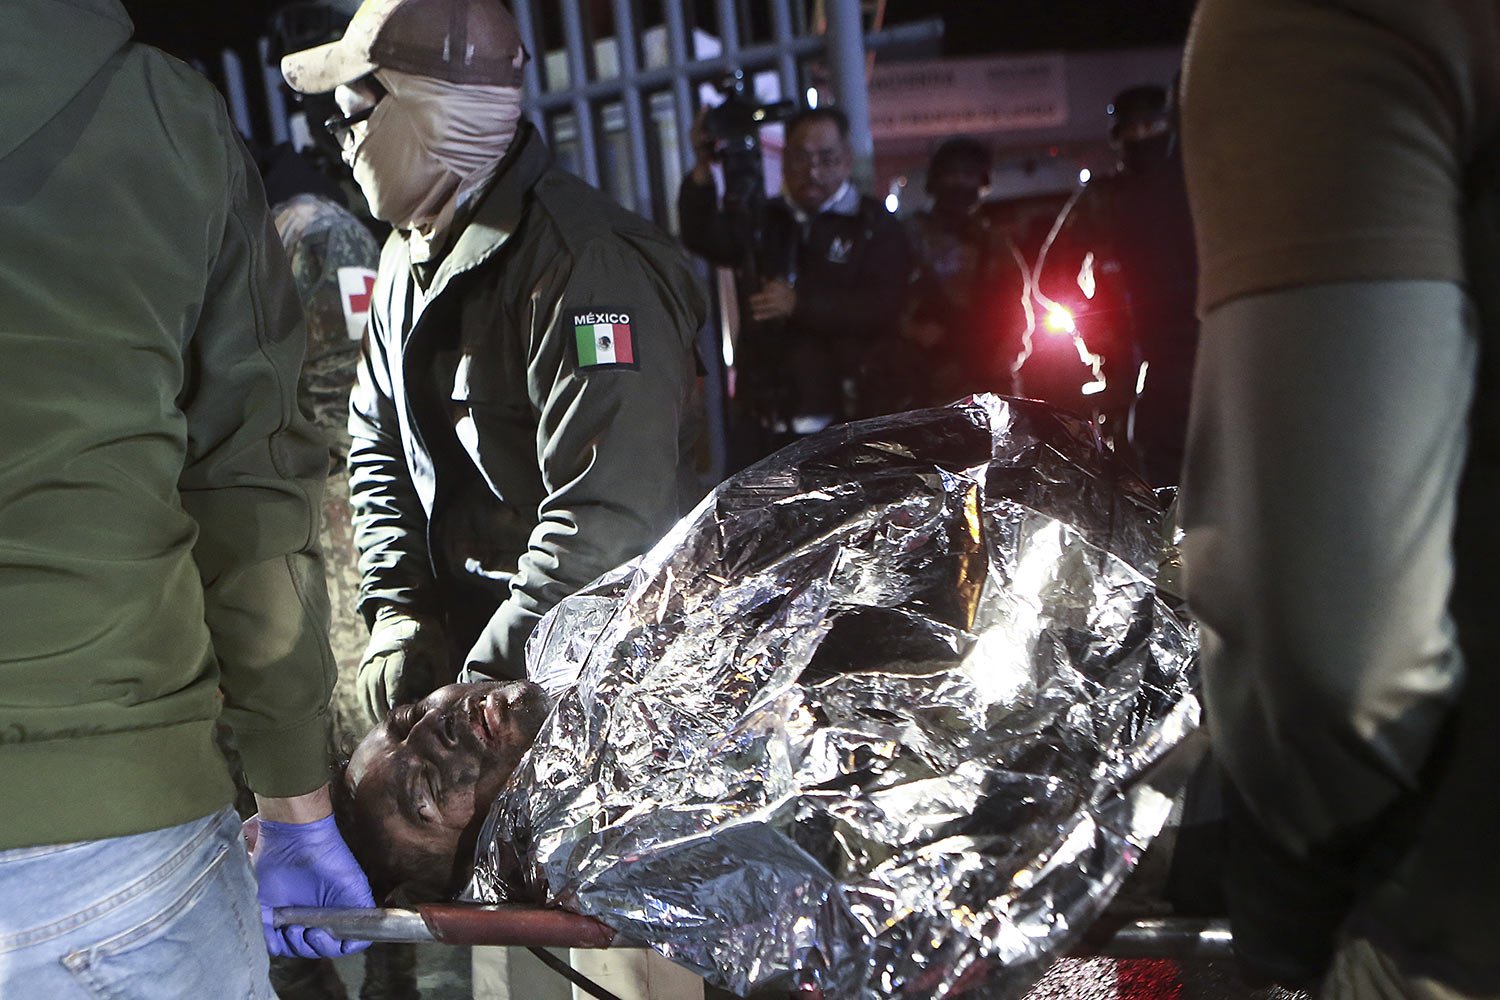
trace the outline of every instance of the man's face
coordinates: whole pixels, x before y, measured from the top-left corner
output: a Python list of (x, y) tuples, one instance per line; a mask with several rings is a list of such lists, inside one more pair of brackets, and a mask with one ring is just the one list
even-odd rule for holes
[(934, 200), (935, 208), (940, 214), (965, 214), (979, 202), (983, 191), (989, 180), (977, 166), (959, 164), (945, 169), (930, 178), (927, 186)]
[(470, 850), (492, 802), (539, 731), (549, 708), (542, 690), (529, 682), (449, 684), (418, 702), (393, 709), (384, 722), (369, 733), (355, 751), (345, 775), (354, 799), (354, 818), (381, 859), (425, 855), (449, 858), (447, 872), (434, 873), (445, 880), (453, 871), (460, 851)]
[(1165, 134), (1170, 130), (1171, 122), (1167, 114), (1136, 113), (1124, 115), (1116, 131), (1116, 143), (1127, 144), (1148, 140)]
[(851, 174), (852, 156), (848, 143), (843, 139), (836, 124), (831, 121), (816, 119), (798, 126), (787, 138), (783, 174), (787, 191), (794, 202), (806, 212), (815, 212), (836, 193)]

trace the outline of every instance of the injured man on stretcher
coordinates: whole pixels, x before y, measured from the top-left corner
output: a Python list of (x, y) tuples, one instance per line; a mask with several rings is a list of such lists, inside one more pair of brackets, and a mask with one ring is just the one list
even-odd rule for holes
[(589, 915), (742, 996), (762, 988), (815, 986), (829, 996), (949, 997), (963, 984), (1032, 968), (1067, 949), (1102, 911), (1167, 819), (1171, 795), (1152, 784), (1153, 767), (1196, 728), (1196, 632), (1158, 582), (1166, 530), (1158, 498), (1081, 422), (1034, 402), (981, 396), (949, 406), (840, 426), (799, 442), (723, 482), (649, 553), (565, 600), (539, 624), (528, 648), (529, 682), (454, 684), (393, 712), (355, 750), (334, 795), (346, 838), (381, 893), (490, 903), (543, 902)]
[(526, 681), (490, 682), (443, 686), (417, 702), (398, 706), (360, 742), (333, 788), (340, 824), (379, 898), (438, 899), (455, 895), (467, 879), (477, 835), (491, 804), (540, 730), (550, 704), (541, 688)]

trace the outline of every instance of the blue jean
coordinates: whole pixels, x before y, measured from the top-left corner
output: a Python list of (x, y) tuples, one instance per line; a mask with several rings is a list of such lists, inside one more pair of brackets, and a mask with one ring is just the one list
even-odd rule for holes
[(149, 1000), (274, 1000), (252, 873), (234, 813), (228, 810), (177, 826), (134, 836), (0, 852), (0, 998)]

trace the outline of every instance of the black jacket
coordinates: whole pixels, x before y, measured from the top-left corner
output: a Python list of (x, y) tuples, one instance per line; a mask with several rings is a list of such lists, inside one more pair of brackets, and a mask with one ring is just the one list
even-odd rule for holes
[[(706, 314), (706, 296), (679, 247), (664, 233), (552, 164), (536, 131), (524, 126), (489, 190), (424, 288), (415, 278), (405, 235), (393, 233), (382, 256), (358, 380), (351, 402), (351, 486), (362, 575), (361, 608), (368, 618), (382, 602), (445, 618), (455, 658), (473, 646), (467, 661), (494, 676), (524, 676), (524, 644), (536, 621), (562, 597), (650, 546), (679, 517), (697, 428), (693, 339)], [(614, 361), (599, 360), (618, 348), (629, 352)]]
[[(713, 263), (736, 269), (741, 282), (752, 276), (755, 287), (741, 289), (741, 298), (758, 289), (761, 282), (778, 277), (791, 279), (797, 294), (796, 312), (786, 323), (744, 323), (736, 350), (739, 397), (762, 420), (806, 414), (858, 415), (847, 406), (842, 384), (846, 379), (858, 382), (884, 341), (897, 333), (912, 268), (910, 248), (901, 225), (872, 198), (861, 196), (855, 214), (821, 213), (802, 224), (784, 199), (766, 200), (755, 223), (737, 219), (721, 210), (714, 185), (698, 185), (688, 178), (679, 192), (679, 215), (684, 245)], [(868, 412), (880, 409), (867, 391), (858, 409)]]

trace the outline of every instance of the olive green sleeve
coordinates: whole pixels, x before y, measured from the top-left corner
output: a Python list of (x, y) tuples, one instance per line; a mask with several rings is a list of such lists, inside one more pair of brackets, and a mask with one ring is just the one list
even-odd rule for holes
[(179, 403), (186, 417), (189, 447), (179, 484), (183, 507), (199, 526), (194, 552), (205, 594), (205, 617), (221, 672), (225, 720), (235, 729), (250, 786), (262, 795), (288, 796), (313, 790), (326, 781), (327, 710), (335, 669), (327, 638), (329, 609), (317, 539), (321, 496), (329, 455), (317, 432), (296, 407), (296, 385), (306, 343), (302, 316), (291, 273), (271, 223), (258, 178), (245, 153), (230, 160), (231, 209), (213, 263), (203, 308), (187, 346), (187, 383)]
[(1313, 286), (1245, 297), (1210, 310), (1203, 324), (1194, 392), (1189, 456), (1182, 490), (1185, 576), (1189, 601), (1200, 620), (1208, 716), (1217, 756), (1259, 822), (1291, 852), (1303, 854), (1373, 820), (1416, 786), (1449, 707), (1463, 684), (1464, 665), (1448, 607), (1454, 579), (1452, 541), (1477, 356), (1470, 308), (1462, 288), (1445, 282), (1389, 281)]
[[(691, 344), (706, 311), (706, 297), (681, 254), (664, 242), (640, 247), (618, 237), (595, 239), (552, 271), (531, 337), (527, 375), (529, 396), (539, 415), (537, 455), (545, 495), (538, 509), (539, 520), (512, 581), (510, 597), (500, 606), (467, 660), (477, 671), (493, 676), (525, 676), (524, 645), (539, 618), (565, 597), (604, 572), (647, 550), (679, 517), (679, 444), (683, 422), (693, 419), (688, 402), (695, 374)], [(577, 330), (581, 319), (600, 314), (627, 318), (631, 363), (591, 366), (579, 354)]]
[[(1496, 35), (1492, 5), (1308, 2), (1304, 0), (1212, 0), (1199, 6), (1183, 74), (1183, 140), (1189, 196), (1198, 236), (1200, 312), (1243, 294), (1314, 283), (1394, 278), (1463, 281), (1465, 272), (1458, 199), (1451, 196), (1463, 144), (1489, 126), (1476, 118), (1493, 98)], [(1492, 8), (1484, 18), (1458, 16), (1456, 10)]]

